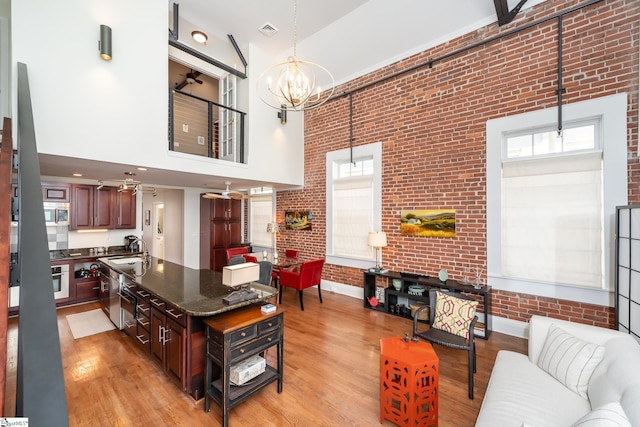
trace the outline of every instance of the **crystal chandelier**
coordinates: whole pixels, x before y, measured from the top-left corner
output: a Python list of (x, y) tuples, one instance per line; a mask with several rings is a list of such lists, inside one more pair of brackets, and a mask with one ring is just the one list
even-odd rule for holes
[[(293, 56), (289, 57), (287, 61), (275, 64), (264, 71), (257, 80), (257, 89), (261, 100), (268, 105), (279, 110), (303, 111), (317, 107), (327, 101), (333, 94), (335, 82), (330, 72), (325, 68), (312, 62), (296, 59), (297, 25), (297, 1), (294, 0), (294, 33)], [(323, 93), (318, 81), (330, 81), (331, 89)]]

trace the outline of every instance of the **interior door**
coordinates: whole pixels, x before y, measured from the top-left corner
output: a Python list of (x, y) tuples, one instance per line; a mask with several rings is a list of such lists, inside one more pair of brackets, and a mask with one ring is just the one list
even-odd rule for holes
[[(225, 108), (219, 108), (219, 120), (220, 126), (219, 130), (218, 151), (220, 159), (237, 162), (239, 149), (236, 146), (237, 142), (236, 125), (238, 121), (238, 114)], [(228, 74), (220, 79), (220, 88), (219, 93), (221, 105), (231, 108), (236, 108), (236, 76)]]

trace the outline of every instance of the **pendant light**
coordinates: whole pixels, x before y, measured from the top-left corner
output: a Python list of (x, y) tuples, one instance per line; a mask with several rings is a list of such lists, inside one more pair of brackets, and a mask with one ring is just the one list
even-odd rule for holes
[[(300, 60), (296, 57), (297, 29), (297, 0), (294, 0), (294, 32), (293, 55), (289, 57), (287, 61), (278, 63), (265, 70), (257, 80), (257, 89), (261, 100), (273, 108), (283, 111), (289, 110), (296, 111), (303, 111), (320, 106), (330, 98), (334, 90), (335, 80), (329, 71), (322, 66), (312, 62)], [(320, 81), (331, 83), (331, 89), (323, 92), (319, 85)]]

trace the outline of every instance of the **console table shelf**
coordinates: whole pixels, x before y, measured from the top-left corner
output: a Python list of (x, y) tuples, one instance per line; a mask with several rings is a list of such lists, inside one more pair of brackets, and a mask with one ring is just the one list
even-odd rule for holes
[[(478, 296), (482, 305), (479, 309), (479, 314), (485, 318), (478, 322), (475, 332), (475, 336), (485, 339), (489, 338), (491, 331), (491, 288), (487, 285), (477, 288), (471, 285), (465, 285), (451, 279), (444, 282), (435, 277), (413, 274), (406, 274), (390, 271), (382, 274), (364, 271), (364, 307), (373, 310), (411, 319), (410, 304), (414, 303), (429, 304), (428, 290), (432, 288), (441, 289)], [(369, 302), (369, 298), (381, 296), (383, 290), (383, 302), (374, 307)], [(410, 293), (409, 288), (412, 284), (424, 288), (423, 294)], [(392, 312), (391, 307), (403, 305), (405, 309)], [(396, 290), (393, 284), (394, 280), (400, 280), (400, 289)]]

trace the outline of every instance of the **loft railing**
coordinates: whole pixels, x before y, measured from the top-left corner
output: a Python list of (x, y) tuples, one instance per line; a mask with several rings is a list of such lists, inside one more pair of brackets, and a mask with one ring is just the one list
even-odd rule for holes
[(245, 163), (245, 123), (246, 113), (170, 87), (169, 92), (169, 149), (173, 151), (240, 163)]
[(42, 192), (27, 68), (26, 64), (18, 63), (18, 110), (18, 188), (19, 196), (18, 255), (20, 295), (19, 304), (18, 352), (17, 363), (16, 417), (27, 417), (31, 426), (68, 426), (68, 418), (57, 317), (52, 283), (49, 253), (42, 200)]

